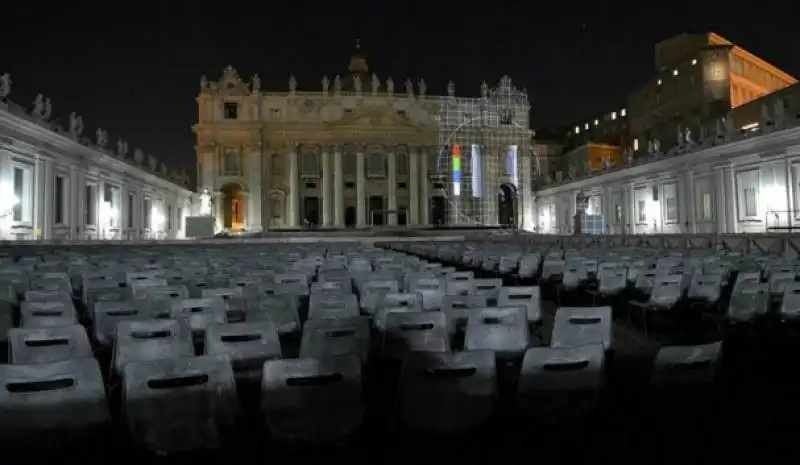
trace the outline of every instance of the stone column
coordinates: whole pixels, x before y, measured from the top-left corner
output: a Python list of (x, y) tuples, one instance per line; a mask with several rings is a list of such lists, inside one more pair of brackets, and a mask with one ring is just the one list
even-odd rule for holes
[(420, 224), (419, 212), (420, 206), (419, 198), (421, 197), (420, 188), (420, 176), (418, 159), (419, 155), (417, 147), (409, 147), (409, 179), (410, 183), (409, 188), (409, 205), (408, 224), (412, 225), (416, 225)]
[(682, 203), (684, 205), (683, 216), (684, 228), (686, 233), (692, 234), (696, 233), (696, 198), (694, 182), (694, 173), (691, 171), (687, 171), (684, 175), (683, 179), (684, 189), (677, 194), (684, 199)]
[[(221, 191), (214, 191), (214, 197), (215, 223), (217, 226), (217, 231), (221, 231), (225, 228), (224, 220), (223, 203), (225, 200), (225, 194)], [(143, 224), (141, 229), (144, 229), (148, 226)], [(139, 201), (143, 203), (143, 199)]]
[(388, 153), (388, 165), (387, 186), (388, 210), (395, 212), (393, 213), (387, 214), (387, 225), (392, 226), (397, 226), (397, 195), (396, 191), (397, 185), (397, 165), (395, 153), (393, 151)]
[(528, 152), (527, 148), (521, 148), (518, 160), (520, 167), (518, 193), (522, 204), (518, 206), (518, 210), (520, 217), (517, 224), (523, 229), (527, 231), (532, 231), (535, 224), (535, 215), (533, 206), (532, 183), (531, 170), (532, 172), (531, 159), (532, 155)]
[(790, 157), (795, 155), (791, 152), (797, 149), (789, 149), (786, 154), (784, 163), (785, 177), (784, 185), (786, 193), (786, 212), (787, 219), (786, 226), (787, 226), (793, 229), (797, 213), (795, 210), (795, 182), (794, 180), (792, 163)]
[(715, 181), (715, 210), (717, 222), (716, 232), (719, 234), (723, 234), (730, 231), (726, 231), (726, 216), (727, 210), (726, 205), (725, 178), (723, 169), (717, 169), (714, 177)]
[[(125, 240), (129, 239), (128, 232), (129, 227), (128, 220), (129, 211), (128, 188), (128, 180), (123, 178), (120, 184), (120, 203), (118, 208), (119, 216), (119, 223), (120, 239)], [(193, 216), (193, 212), (187, 211), (187, 216)], [(185, 221), (181, 220), (184, 224), (183, 225), (185, 228)]]
[(288, 226), (292, 227), (296, 227), (300, 225), (299, 184), (299, 178), (298, 155), (296, 150), (294, 147), (288, 155), (289, 161), (289, 179)]
[(480, 200), (481, 206), (481, 223), (488, 225), (495, 225), (499, 223), (498, 210), (498, 190), (502, 181), (499, 177), (503, 172), (504, 161), (498, 161), (499, 166), (493, 166), (491, 156), (501, 156), (495, 146), (483, 146), (481, 149), (481, 158), (480, 162), (483, 185), (482, 190), (482, 196)]
[(366, 185), (365, 162), (365, 154), (359, 151), (356, 155), (357, 157), (357, 174), (356, 197), (356, 213), (357, 227), (362, 228), (366, 226)]
[(343, 155), (340, 147), (336, 147), (334, 153), (334, 220), (335, 226), (341, 228), (345, 226), (344, 203), (344, 187), (343, 164)]
[(738, 197), (738, 192), (736, 192), (736, 184), (734, 178), (735, 175), (731, 166), (726, 166), (723, 170), (724, 186), (725, 194), (723, 197), (725, 205), (726, 214), (725, 233), (730, 234), (736, 234), (738, 227), (736, 201)]
[(69, 184), (70, 190), (69, 199), (69, 211), (68, 209), (70, 232), (69, 237), (74, 240), (78, 239), (82, 239), (82, 235), (84, 228), (84, 224), (82, 200), (85, 190), (83, 175), (78, 167), (71, 167), (70, 172), (70, 180)]
[(259, 143), (256, 148), (249, 153), (246, 168), (246, 177), (248, 181), (248, 186), (245, 205), (246, 206), (245, 215), (246, 228), (251, 232), (262, 231), (262, 186), (263, 182), (262, 175), (262, 155)]
[(326, 151), (322, 151), (321, 155), (322, 177), (322, 227), (328, 227), (332, 226), (334, 220), (332, 182), (334, 182), (332, 178), (334, 174), (331, 169), (330, 158), (330, 154)]
[(429, 191), (429, 185), (430, 183), (428, 173), (428, 148), (422, 148), (417, 154), (419, 162), (419, 167), (420, 185), (418, 202), (420, 209), (420, 213), (419, 224), (424, 225), (428, 225), (430, 221), (429, 204), (430, 206)]

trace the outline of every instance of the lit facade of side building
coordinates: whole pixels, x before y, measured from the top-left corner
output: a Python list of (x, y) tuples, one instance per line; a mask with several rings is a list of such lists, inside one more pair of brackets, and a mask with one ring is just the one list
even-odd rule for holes
[(106, 131), (98, 129), (94, 138), (83, 137), (83, 121), (73, 113), (67, 130), (50, 119), (51, 106), (40, 94), (30, 111), (12, 101), (10, 78), (5, 74), (0, 90), (0, 203), (0, 240), (140, 240), (179, 239), (184, 237), (184, 219), (192, 214), (193, 194), (186, 186), (186, 179), (168, 170), (165, 164), (137, 149), (128, 152), (127, 142), (119, 141), (116, 150), (109, 149)]
[[(560, 169), (566, 179), (571, 170), (577, 177), (589, 172), (600, 172), (608, 165), (624, 165), (629, 157), (647, 156), (654, 143), (661, 147), (671, 147), (677, 143), (679, 129), (683, 135), (688, 130), (696, 140), (714, 132), (716, 123), (720, 118), (729, 117), (735, 120), (737, 129), (760, 119), (761, 102), (754, 117), (751, 103), (798, 83), (795, 78), (714, 32), (698, 34), (681, 34), (657, 43), (654, 47), (654, 72), (649, 80), (630, 94), (626, 103), (601, 115), (592, 116), (572, 124), (563, 139), (566, 148)], [(744, 119), (750, 119), (749, 123), (738, 123)], [(611, 151), (608, 146), (620, 147)]]
[(575, 214), (601, 217), (605, 234), (781, 233), (795, 232), (800, 226), (800, 118), (788, 114), (781, 119), (765, 118), (757, 131), (742, 131), (729, 126), (721, 133), (671, 155), (655, 156), (637, 160), (632, 164), (549, 187), (537, 193), (537, 231), (549, 234), (570, 234), (576, 232)]
[[(287, 92), (262, 91), (258, 75), (245, 82), (232, 67), (225, 68), (219, 81), (202, 80), (198, 101), (198, 121), (195, 125), (198, 187), (214, 194), (214, 212), (218, 230), (260, 230), (299, 227), (308, 224), (324, 227), (354, 227), (467, 223), (499, 224), (510, 211), (516, 224), (533, 223), (531, 188), (531, 134), (529, 128), (527, 98), (504, 77), (494, 89), (482, 84), (480, 98), (456, 97), (452, 82), (443, 96), (429, 96), (424, 80), (397, 82), (372, 75), (362, 54), (358, 51), (351, 59), (347, 75), (322, 80), (319, 91), (303, 91), (292, 77)], [(498, 189), (509, 183), (514, 184), (514, 203), (510, 209), (498, 204)], [(518, 155), (511, 169), (506, 160), (511, 145)], [(473, 152), (482, 159), (473, 164)], [(476, 201), (475, 194), (488, 197)]]

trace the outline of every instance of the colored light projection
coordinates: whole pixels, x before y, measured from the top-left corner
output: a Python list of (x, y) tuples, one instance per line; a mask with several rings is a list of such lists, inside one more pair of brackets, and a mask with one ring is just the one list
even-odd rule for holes
[(518, 145), (509, 145), (506, 162), (506, 172), (509, 177), (511, 182), (515, 187), (519, 186), (518, 181), (517, 159), (518, 151)]
[(471, 144), (471, 157), (472, 179), (472, 196), (479, 199), (482, 195), (482, 178), (481, 163), (480, 146), (476, 144)]
[(453, 195), (456, 196), (460, 196), (461, 167), (461, 149), (460, 145), (456, 144), (452, 146), (452, 159), (452, 173)]

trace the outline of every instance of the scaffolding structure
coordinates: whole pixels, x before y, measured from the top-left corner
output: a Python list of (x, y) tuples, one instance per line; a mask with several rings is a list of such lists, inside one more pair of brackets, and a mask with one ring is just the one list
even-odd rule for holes
[(451, 96), (440, 108), (438, 115), (439, 138), (435, 169), (437, 180), (443, 187), (437, 195), (445, 196), (447, 209), (447, 225), (523, 225), (521, 205), (524, 193), (531, 191), (530, 156), (532, 132), (529, 128), (529, 105), (527, 94), (513, 86), (509, 77), (505, 75), (492, 90), (484, 83), (481, 87), (481, 98), (462, 98)]

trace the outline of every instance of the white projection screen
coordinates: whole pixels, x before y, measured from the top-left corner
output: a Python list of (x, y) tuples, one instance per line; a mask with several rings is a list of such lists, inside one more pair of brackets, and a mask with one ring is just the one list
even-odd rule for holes
[(480, 146), (477, 144), (471, 144), (471, 151), (472, 191), (472, 195), (474, 198), (478, 198), (482, 197), (482, 180), (481, 159)]

